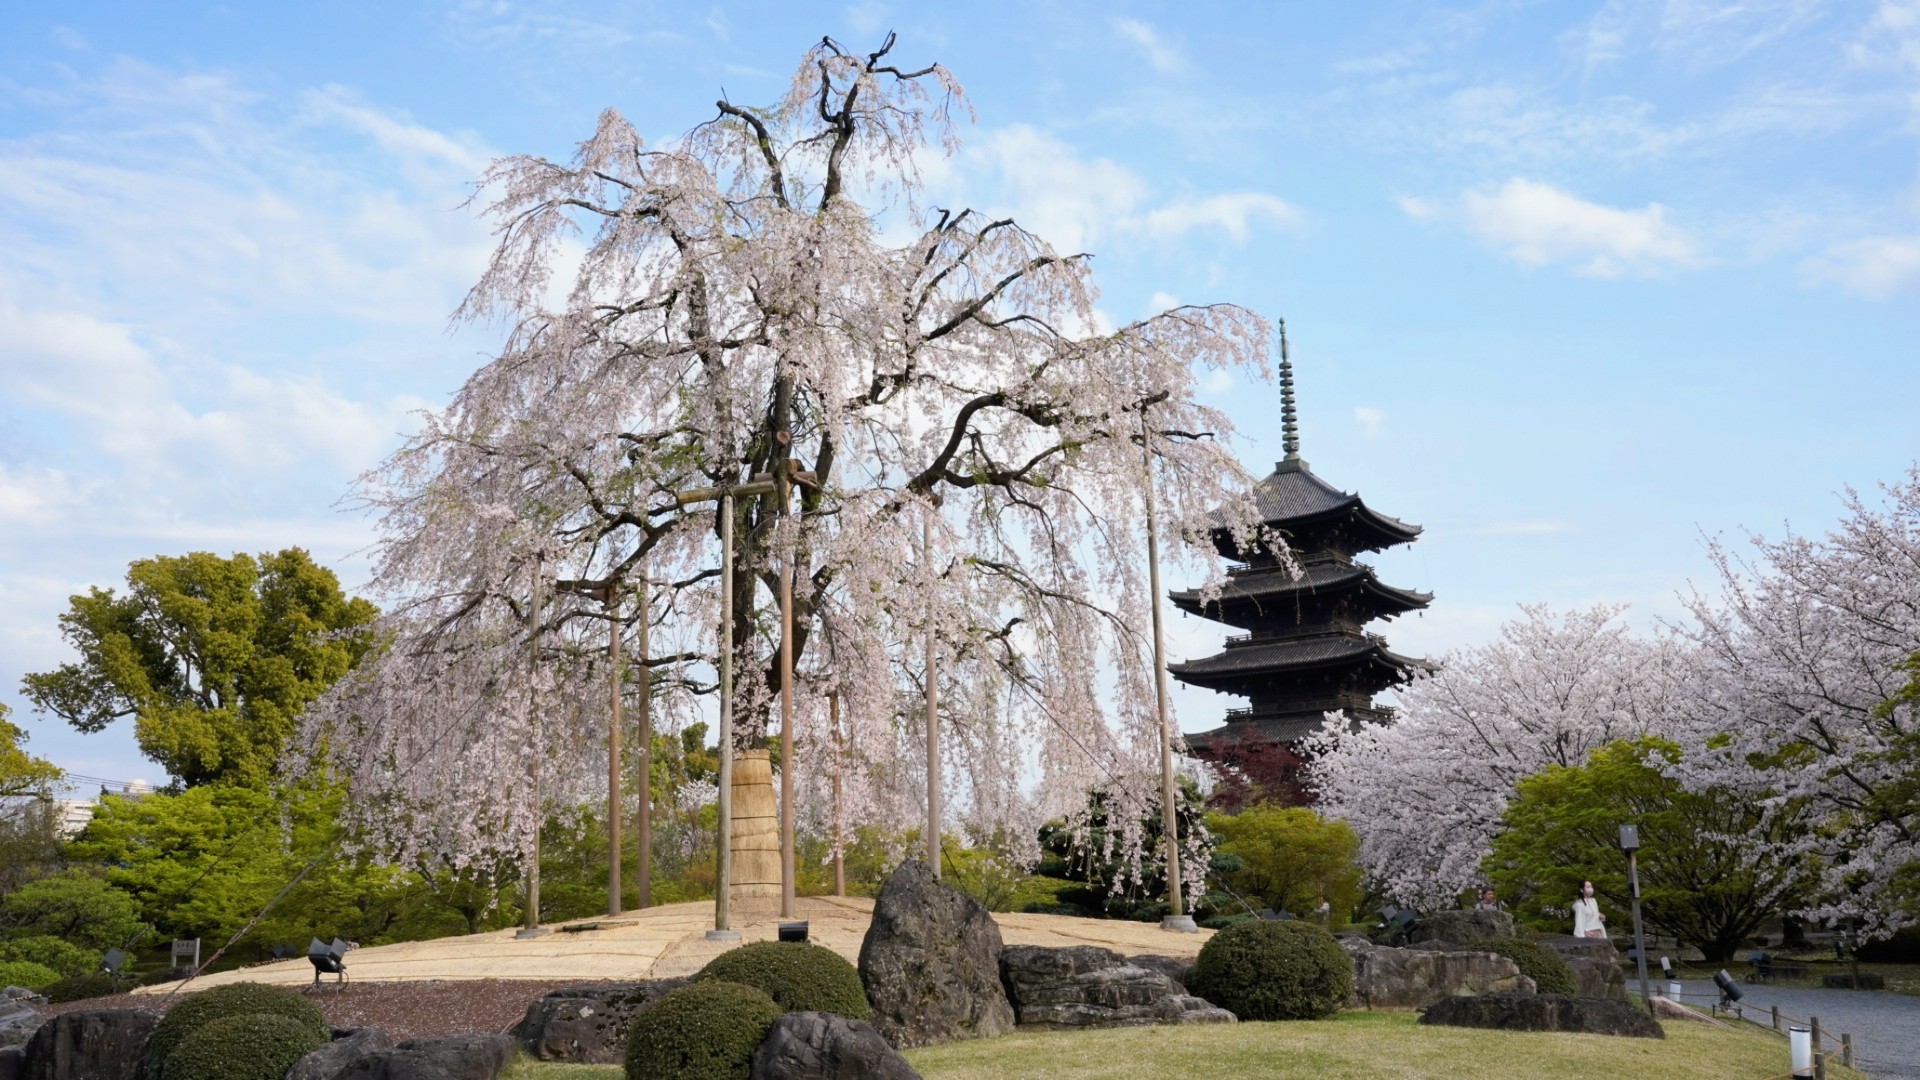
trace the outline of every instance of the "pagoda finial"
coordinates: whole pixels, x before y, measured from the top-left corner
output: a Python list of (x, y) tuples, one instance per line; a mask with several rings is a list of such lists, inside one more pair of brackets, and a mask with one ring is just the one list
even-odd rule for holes
[(1280, 319), (1278, 323), (1281, 359), (1279, 371), (1282, 406), (1284, 460), (1290, 462), (1300, 461), (1298, 430), (1291, 363), (1284, 319)]

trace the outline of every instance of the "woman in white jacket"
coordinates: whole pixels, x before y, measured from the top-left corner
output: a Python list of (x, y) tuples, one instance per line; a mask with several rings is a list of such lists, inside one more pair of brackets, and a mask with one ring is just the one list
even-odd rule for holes
[(1574, 936), (1579, 937), (1602, 938), (1606, 936), (1604, 927), (1605, 917), (1599, 910), (1594, 895), (1594, 886), (1589, 880), (1582, 883), (1581, 896), (1573, 902), (1572, 908), (1575, 922), (1574, 929)]

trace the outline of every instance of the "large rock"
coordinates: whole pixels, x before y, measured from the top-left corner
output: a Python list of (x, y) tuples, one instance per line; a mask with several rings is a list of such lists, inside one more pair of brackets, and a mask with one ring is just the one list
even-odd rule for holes
[(818, 1012), (796, 1012), (784, 1014), (773, 1025), (752, 1058), (750, 1080), (920, 1080), (920, 1076), (869, 1022)]
[(628, 1031), (635, 1016), (671, 990), (687, 985), (686, 977), (629, 983), (589, 984), (557, 989), (534, 1001), (510, 1033), (529, 1055), (542, 1060), (606, 1064), (624, 1062)]
[(1407, 935), (1408, 944), (1436, 941), (1464, 945), (1488, 939), (1515, 936), (1515, 926), (1512, 916), (1504, 911), (1470, 910), (1442, 910), (1423, 915)]
[(1568, 935), (1541, 935), (1536, 938), (1537, 943), (1553, 950), (1569, 960), (1579, 956), (1618, 965), (1623, 957), (1608, 938), (1578, 938)]
[(1653, 1014), (1656, 1020), (1671, 1020), (1702, 1023), (1726, 1029), (1729, 1025), (1668, 998), (1656, 996), (1652, 998)]
[(875, 902), (872, 920), (862, 945), (858, 966), (873, 1013), (873, 1024), (892, 1046), (903, 1049), (962, 1039), (999, 1036), (1013, 1031), (1016, 1020), (1000, 978), (1001, 934), (985, 907), (959, 891), (940, 884), (922, 862), (908, 860), (890, 875)]
[(48, 1005), (48, 999), (43, 995), (30, 989), (14, 985), (10, 985), (0, 989), (0, 1003), (11, 1002), (18, 1004), (33, 1005)]
[(26, 1061), (24, 1048), (19, 1046), (0, 1047), (0, 1080), (22, 1080), (25, 1074)]
[(70, 1012), (46, 1020), (26, 1044), (24, 1080), (137, 1080), (144, 1075), (147, 1046), (160, 1017), (158, 1013), (135, 1009), (92, 1009)]
[(1128, 964), (1161, 973), (1177, 984), (1184, 994), (1195, 970), (1195, 961), (1190, 958), (1174, 957), (1156, 954), (1139, 954), (1128, 958)]
[(1398, 948), (1378, 946), (1360, 937), (1343, 936), (1338, 940), (1354, 964), (1354, 986), (1350, 1006), (1371, 1009), (1419, 1009), (1453, 997), (1502, 993), (1533, 993), (1535, 985), (1510, 958), (1491, 953), (1423, 948)]
[(515, 1042), (506, 1035), (454, 1035), (407, 1040), (390, 1049), (360, 1056), (343, 1075), (341, 1080), (495, 1080), (510, 1062), (515, 1052)]
[(1553, 950), (1567, 962), (1575, 977), (1578, 996), (1623, 1001), (1628, 1001), (1626, 974), (1621, 965), (1621, 956), (1610, 940), (1603, 938), (1580, 938), (1564, 935), (1551, 935), (1538, 938), (1538, 943)]
[(1448, 998), (1426, 1009), (1418, 1022), (1425, 1024), (1506, 1030), (1565, 1032), (1655, 1038), (1664, 1038), (1664, 1031), (1648, 1014), (1624, 1002), (1550, 994), (1491, 994), (1478, 996)]
[(359, 1028), (340, 1033), (330, 1042), (300, 1059), (287, 1074), (284, 1080), (342, 1080), (364, 1059), (370, 1058), (394, 1046), (388, 1032), (379, 1028)]
[(22, 1003), (0, 999), (0, 1047), (25, 1044), (43, 1023), (43, 1019), (38, 1010)]
[(1234, 1022), (1234, 1015), (1186, 992), (1182, 985), (1161, 972), (1129, 962), (1113, 951), (1093, 946), (1055, 947), (1017, 946), (1004, 949), (1001, 955), (1001, 974), (1020, 1026), (1043, 1029), (1141, 1026), (1162, 1023)]

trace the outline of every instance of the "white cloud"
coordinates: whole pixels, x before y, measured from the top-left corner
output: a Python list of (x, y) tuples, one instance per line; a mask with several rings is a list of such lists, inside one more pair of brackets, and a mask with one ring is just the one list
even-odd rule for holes
[(1375, 437), (1380, 433), (1386, 417), (1384, 412), (1377, 408), (1365, 406), (1355, 407), (1353, 414), (1355, 418), (1361, 425), (1365, 436), (1369, 438)]
[(1911, 288), (1920, 288), (1920, 234), (1871, 236), (1834, 245), (1823, 255), (1802, 262), (1802, 271), (1810, 280), (1836, 282), (1851, 291), (1874, 298), (1884, 298)]
[(1587, 201), (1544, 183), (1517, 177), (1496, 189), (1475, 189), (1464, 192), (1457, 205), (1441, 215), (1436, 204), (1418, 199), (1401, 198), (1400, 207), (1412, 217), (1456, 217), (1460, 225), (1526, 267), (1573, 263), (1576, 273), (1611, 278), (1634, 274), (1650, 275), (1697, 265), (1702, 261), (1695, 239), (1668, 219), (1668, 208), (1655, 202), (1639, 209), (1624, 209)]
[(1610, 0), (1592, 18), (1562, 38), (1588, 69), (1646, 52), (1677, 66), (1694, 71), (1725, 67), (1766, 46), (1800, 32), (1827, 13), (1824, 0), (1665, 0), (1660, 4), (1632, 0)]
[(57, 518), (61, 508), (79, 499), (69, 479), (62, 471), (47, 469), (11, 469), (0, 463), (0, 523), (16, 526), (34, 526), (48, 524)]
[(1007, 213), (1063, 251), (1084, 252), (1104, 238), (1135, 236), (1170, 242), (1201, 231), (1217, 230), (1236, 243), (1244, 242), (1258, 226), (1291, 226), (1301, 220), (1301, 211), (1280, 197), (1264, 192), (1231, 192), (1157, 199), (1150, 185), (1136, 171), (1108, 158), (1082, 156), (1077, 149), (1052, 135), (1027, 125), (1015, 124), (970, 141), (956, 158), (922, 158), (920, 164), (932, 196), (944, 205), (972, 205)]
[(1153, 26), (1141, 20), (1116, 16), (1111, 21), (1112, 26), (1120, 35), (1138, 46), (1154, 70), (1166, 73), (1178, 72), (1187, 65), (1178, 49), (1169, 44)]

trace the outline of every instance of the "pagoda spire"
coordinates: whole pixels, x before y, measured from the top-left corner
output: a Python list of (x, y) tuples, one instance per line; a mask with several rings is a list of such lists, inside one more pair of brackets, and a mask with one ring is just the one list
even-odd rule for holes
[(1284, 462), (1301, 462), (1292, 369), (1284, 319), (1279, 319), (1278, 323), (1281, 359), (1279, 371), (1282, 405)]

